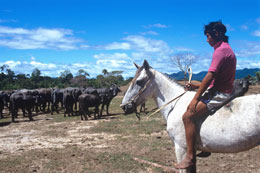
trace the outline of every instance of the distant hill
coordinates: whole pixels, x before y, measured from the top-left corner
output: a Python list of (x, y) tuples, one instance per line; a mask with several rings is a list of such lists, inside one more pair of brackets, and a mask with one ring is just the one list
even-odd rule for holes
[[(260, 71), (260, 69), (259, 68), (255, 68), (251, 69), (245, 68), (246, 69), (238, 70), (236, 72), (236, 77), (234, 78), (239, 79), (249, 76), (247, 75), (254, 76), (255, 76), (255, 72)], [(201, 81), (207, 73), (207, 71), (203, 71), (196, 74), (193, 74), (192, 76), (192, 80), (196, 80)], [(179, 72), (177, 73), (173, 73), (169, 75), (172, 78), (176, 80), (183, 80), (184, 76), (183, 72)]]

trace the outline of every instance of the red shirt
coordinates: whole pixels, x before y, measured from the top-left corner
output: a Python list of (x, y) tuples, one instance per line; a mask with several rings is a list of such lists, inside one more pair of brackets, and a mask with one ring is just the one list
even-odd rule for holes
[(210, 66), (208, 70), (209, 72), (213, 72), (215, 73), (215, 77), (211, 83), (209, 87), (211, 88), (214, 87), (217, 91), (226, 93), (230, 93), (232, 92), (233, 84), (235, 78), (236, 66), (236, 57), (233, 51), (228, 43), (220, 41), (214, 45), (214, 51), (212, 61)]

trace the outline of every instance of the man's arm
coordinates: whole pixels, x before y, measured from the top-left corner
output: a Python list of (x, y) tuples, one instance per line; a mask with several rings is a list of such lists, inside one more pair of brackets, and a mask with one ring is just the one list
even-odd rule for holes
[(194, 111), (196, 110), (196, 106), (200, 100), (199, 100), (201, 96), (208, 87), (213, 79), (214, 77), (214, 73), (212, 72), (208, 72), (202, 81), (200, 85), (198, 90), (195, 95), (188, 107), (188, 109), (192, 109), (190, 110)]
[(214, 73), (212, 72), (208, 72), (204, 78), (203, 79), (198, 89), (198, 90), (195, 95), (193, 99), (195, 99), (199, 101), (199, 100), (201, 96), (204, 92), (209, 86), (214, 77)]

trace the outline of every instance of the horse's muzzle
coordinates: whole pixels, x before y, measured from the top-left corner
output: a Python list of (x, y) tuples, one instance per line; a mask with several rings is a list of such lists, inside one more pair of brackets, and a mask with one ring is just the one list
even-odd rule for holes
[(123, 106), (122, 107), (122, 108), (124, 112), (125, 115), (130, 114), (136, 111), (135, 110), (135, 109), (133, 105), (132, 104), (128, 104)]

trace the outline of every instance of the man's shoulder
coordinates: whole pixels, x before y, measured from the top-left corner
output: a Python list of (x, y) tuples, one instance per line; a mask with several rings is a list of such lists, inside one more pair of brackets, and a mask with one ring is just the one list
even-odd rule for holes
[(220, 46), (215, 50), (216, 54), (217, 52), (220, 53), (220, 52), (225, 53), (230, 53), (234, 54), (234, 53), (231, 47), (228, 43), (224, 42), (220, 45), (222, 46)]

